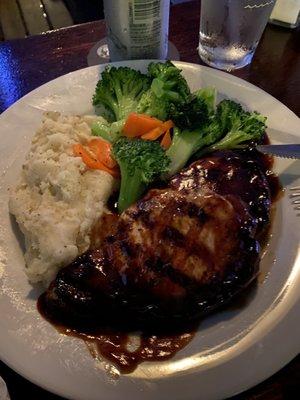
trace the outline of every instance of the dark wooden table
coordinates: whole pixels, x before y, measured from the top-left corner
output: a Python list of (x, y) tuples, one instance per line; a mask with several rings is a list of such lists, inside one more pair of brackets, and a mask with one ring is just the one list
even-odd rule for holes
[[(104, 21), (99, 21), (50, 32), (46, 34), (25, 39), (0, 43), (0, 113), (25, 94), (44, 83), (64, 74), (87, 66), (87, 55), (94, 44), (105, 36), (105, 26)], [(298, 115), (300, 115), (300, 30), (288, 30), (270, 25), (266, 29), (251, 65), (232, 74), (245, 79), (263, 89), (278, 99)], [(199, 19), (199, 1), (175, 6), (171, 9), (170, 34), (170, 39), (176, 46), (181, 56), (181, 60), (201, 64), (197, 51)], [(300, 398), (300, 355), (288, 365), (268, 380), (243, 394), (236, 396), (234, 400), (291, 400)], [(2, 363), (0, 363), (0, 373), (7, 383), (12, 400), (31, 399), (55, 400), (59, 398), (37, 387), (16, 374)]]

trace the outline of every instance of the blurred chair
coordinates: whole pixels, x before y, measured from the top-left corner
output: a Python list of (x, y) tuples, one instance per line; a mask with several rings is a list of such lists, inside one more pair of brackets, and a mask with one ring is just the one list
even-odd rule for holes
[(36, 35), (51, 30), (73, 25), (74, 21), (63, 0), (0, 0), (0, 38), (3, 40), (7, 40), (21, 38), (31, 35)]

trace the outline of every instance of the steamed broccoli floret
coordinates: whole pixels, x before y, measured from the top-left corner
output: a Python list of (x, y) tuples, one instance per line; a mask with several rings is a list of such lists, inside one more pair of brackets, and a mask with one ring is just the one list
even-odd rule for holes
[(203, 99), (192, 96), (191, 101), (177, 105), (171, 104), (170, 109), (169, 117), (179, 129), (189, 129), (193, 130), (199, 126), (207, 123), (208, 115), (208, 110), (207, 106), (203, 100)]
[(143, 114), (147, 114), (153, 117), (155, 117), (161, 120), (167, 120), (168, 118), (168, 108), (164, 99), (162, 98), (158, 98), (151, 89), (142, 95), (142, 96), (137, 108), (137, 112)]
[(129, 113), (136, 110), (139, 101), (143, 93), (149, 89), (150, 85), (150, 81), (148, 77), (140, 72), (127, 67), (108, 67), (102, 72), (101, 79), (98, 83), (93, 98), (93, 104), (99, 110), (101, 114), (111, 122), (126, 118)]
[(247, 112), (238, 104), (230, 100), (224, 100), (218, 105), (217, 116), (218, 116), (224, 137), (216, 143), (203, 150), (202, 154), (212, 151), (217, 150), (238, 148), (245, 144), (250, 142), (257, 143), (262, 139), (266, 128), (266, 118), (256, 112)]
[(148, 67), (148, 74), (152, 80), (151, 87), (147, 92), (143, 94), (137, 108), (137, 112), (147, 114), (162, 120), (168, 119), (171, 105), (185, 103), (189, 100), (190, 92), (187, 82), (181, 74), (181, 70), (179, 69), (169, 61), (165, 63), (150, 63)]
[(176, 128), (175, 127), (171, 147), (166, 151), (171, 160), (170, 167), (167, 176), (171, 176), (183, 168), (192, 155), (200, 149), (213, 143), (221, 137), (222, 133), (220, 128), (219, 119), (215, 116), (216, 90), (213, 88), (205, 88), (193, 93), (191, 100), (182, 105), (172, 108), (171, 119), (175, 122)]
[(148, 75), (153, 79), (151, 87), (152, 89), (159, 98), (164, 96), (171, 100), (178, 101), (182, 101), (183, 98), (187, 98), (190, 94), (190, 90), (188, 85), (185, 79), (181, 74), (181, 70), (174, 65), (171, 61), (167, 61), (164, 63), (150, 63), (148, 67)]
[(187, 102), (176, 105), (171, 103), (169, 118), (175, 123), (175, 125), (181, 129), (186, 129), (193, 130), (199, 127), (206, 125), (208, 122), (209, 117), (213, 115), (215, 111), (216, 95), (216, 88), (204, 88), (192, 94)]
[(208, 111), (211, 117), (215, 112), (216, 108), (217, 95), (217, 91), (216, 88), (212, 87), (206, 87), (201, 89), (194, 92), (193, 94), (197, 99), (201, 99), (206, 104)]
[(221, 128), (224, 133), (228, 132), (231, 128), (234, 120), (235, 122), (241, 116), (244, 111), (241, 105), (231, 100), (223, 100), (218, 104), (217, 111), (217, 116), (220, 122)]
[(168, 176), (173, 175), (185, 165), (191, 156), (200, 157), (209, 152), (216, 150), (237, 148), (242, 146), (245, 142), (257, 142), (262, 138), (266, 128), (265, 124), (266, 118), (255, 112), (252, 113), (244, 111), (241, 105), (231, 100), (224, 100), (218, 104), (215, 114), (209, 118), (209, 122), (204, 126), (191, 130), (184, 130), (182, 131), (176, 130), (170, 147), (167, 153), (171, 160)]
[(167, 171), (170, 161), (165, 152), (162, 148), (159, 143), (140, 139), (130, 139), (122, 137), (113, 144), (113, 154), (120, 167), (121, 173), (121, 184), (118, 202), (118, 208), (119, 212), (123, 211), (136, 201), (137, 201), (146, 189), (148, 185), (163, 173)]

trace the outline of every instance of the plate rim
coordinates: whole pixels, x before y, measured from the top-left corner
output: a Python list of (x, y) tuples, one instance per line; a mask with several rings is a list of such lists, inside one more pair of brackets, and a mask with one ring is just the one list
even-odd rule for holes
[[(31, 90), (12, 104), (0, 114), (0, 123), (1, 121), (1, 117), (11, 110), (14, 106), (20, 103), (33, 94), (52, 83), (59, 80), (63, 77), (71, 76), (73, 74), (83, 71), (91, 70), (108, 66), (120, 66), (124, 64), (133, 64), (136, 62), (143, 62), (147, 63), (154, 62), (163, 62), (166, 60), (152, 59), (141, 59), (137, 60), (131, 60), (112, 62), (80, 68), (75, 70), (59, 76), (46, 82), (39, 86)], [(174, 61), (170, 60), (177, 66), (192, 66), (209, 71), (213, 71), (215, 74), (229, 78), (229, 80), (234, 81), (238, 81), (246, 83), (247, 86), (258, 91), (262, 94), (264, 94), (271, 98), (285, 108), (286, 111), (293, 113), (294, 117), (299, 118), (296, 113), (283, 103), (275, 97), (259, 87), (250, 82), (245, 79), (238, 77), (227, 72), (204, 65), (182, 61)]]
[[(245, 80), (231, 75), (225, 72), (213, 69), (209, 67), (191, 63), (185, 62), (177, 62), (177, 61), (173, 63), (179, 66), (191, 66), (199, 68), (200, 70), (203, 69), (208, 70), (221, 76), (221, 77), (225, 75), (231, 81), (244, 82), (246, 86), (250, 87), (256, 91), (260, 91), (262, 94), (266, 95), (276, 102), (288, 112), (293, 114), (297, 118), (298, 118), (296, 114), (285, 105), (278, 100), (274, 97), (262, 89)], [(76, 70), (60, 76), (52, 80), (47, 82), (31, 91), (17, 101), (13, 104), (0, 115), (0, 123), (1, 125), (2, 116), (6, 115), (12, 108), (18, 105), (28, 97), (29, 97), (43, 88), (49, 85), (53, 82), (59, 80), (63, 77), (82, 72), (86, 70), (90, 70), (99, 68), (98, 64), (97, 66), (93, 66)], [(39, 382), (26, 373), (22, 368), (17, 368), (13, 366), (13, 363), (8, 360), (4, 360), (2, 361), (19, 374), (24, 377), (28, 380), (47, 390), (57, 394), (61, 396), (66, 396), (60, 390), (52, 388)], [(125, 63), (133, 65), (137, 62), (149, 63), (151, 61), (160, 61), (158, 60), (134, 60), (130, 62), (124, 62), (101, 64), (101, 69), (107, 65), (120, 65)], [(278, 368), (274, 366), (274, 371), (262, 378), (260, 381), (256, 380), (256, 383), (259, 383), (278, 370)], [(290, 310), (284, 315), (283, 319), (287, 318), (288, 316), (295, 307), (296, 303), (292, 305)], [(251, 384), (245, 388), (240, 390), (243, 391), (254, 385)], [(279, 368), (281, 368), (294, 356), (292, 356)], [(232, 395), (240, 392), (240, 391), (229, 394)], [(194, 372), (191, 372), (191, 375), (194, 375)]]

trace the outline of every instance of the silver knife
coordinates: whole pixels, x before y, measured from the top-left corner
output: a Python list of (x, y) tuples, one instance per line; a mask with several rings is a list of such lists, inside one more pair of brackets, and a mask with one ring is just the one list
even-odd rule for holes
[(273, 156), (285, 158), (300, 159), (300, 144), (289, 144), (283, 145), (279, 144), (281, 145), (257, 145), (256, 148), (259, 151), (265, 154), (273, 155)]

